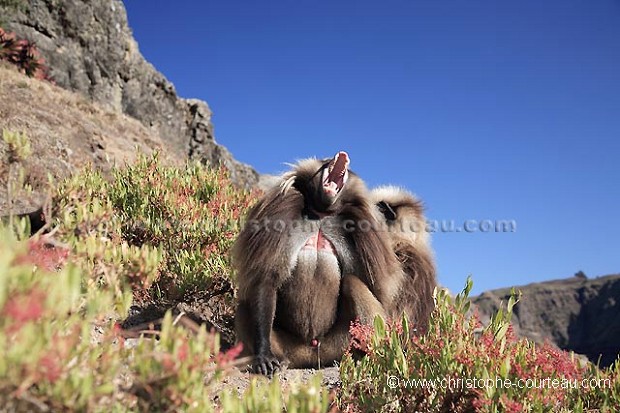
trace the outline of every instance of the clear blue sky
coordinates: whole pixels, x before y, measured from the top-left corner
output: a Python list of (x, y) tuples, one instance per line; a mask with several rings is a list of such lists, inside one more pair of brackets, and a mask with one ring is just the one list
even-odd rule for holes
[(550, 0), (490, 1), (468, 0), (378, 1), (356, 0), (205, 1), (125, 0), (130, 24), (144, 56), (174, 83), (180, 96), (206, 99), (214, 113), (216, 138), (240, 160), (250, 164), (263, 173), (276, 173), (286, 168), (282, 163), (309, 156), (329, 157), (342, 148), (351, 154), (352, 168), (372, 185), (390, 183), (404, 186), (425, 200), (429, 217), (442, 220), (515, 219), (518, 225), (515, 233), (437, 233), (432, 236), (442, 285), (460, 291), (468, 274), (473, 274), (476, 291), (570, 276), (580, 269), (591, 277), (620, 271), (620, 0)]

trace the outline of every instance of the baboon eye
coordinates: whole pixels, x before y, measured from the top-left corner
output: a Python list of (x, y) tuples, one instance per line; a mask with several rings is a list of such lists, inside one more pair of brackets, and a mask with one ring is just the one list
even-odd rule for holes
[(380, 201), (377, 205), (382, 214), (383, 214), (388, 221), (394, 221), (396, 218), (396, 213), (392, 207), (387, 203), (384, 201)]

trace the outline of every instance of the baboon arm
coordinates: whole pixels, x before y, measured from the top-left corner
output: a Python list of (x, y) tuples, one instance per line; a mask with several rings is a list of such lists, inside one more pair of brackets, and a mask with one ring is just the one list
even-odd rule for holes
[(250, 321), (251, 340), (246, 340), (251, 342), (254, 352), (254, 360), (252, 364), (252, 368), (255, 373), (271, 376), (281, 368), (279, 359), (273, 354), (270, 339), (275, 312), (276, 304), (276, 288), (267, 282), (263, 282), (256, 285), (254, 298), (251, 301), (252, 309), (245, 309), (250, 311)]
[(270, 336), (275, 315), (276, 301), (276, 289), (272, 286), (266, 283), (260, 283), (255, 290), (255, 296), (253, 300), (254, 336), (254, 354), (259, 355), (271, 353)]

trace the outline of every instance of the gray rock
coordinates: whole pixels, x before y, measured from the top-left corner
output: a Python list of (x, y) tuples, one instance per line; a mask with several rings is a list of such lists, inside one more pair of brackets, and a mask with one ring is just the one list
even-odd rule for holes
[(118, 0), (29, 0), (27, 8), (23, 11), (16, 11), (5, 18), (7, 28), (20, 36), (35, 42), (50, 68), (52, 77), (59, 86), (82, 94), (112, 110), (124, 113), (138, 120), (158, 134), (169, 150), (180, 156), (185, 156), (213, 165), (223, 165), (230, 171), (232, 180), (242, 186), (253, 186), (258, 180), (258, 174), (250, 167), (235, 160), (225, 148), (215, 142), (211, 120), (211, 111), (204, 101), (181, 99), (176, 93), (174, 86), (143, 57), (128, 25), (124, 4)]

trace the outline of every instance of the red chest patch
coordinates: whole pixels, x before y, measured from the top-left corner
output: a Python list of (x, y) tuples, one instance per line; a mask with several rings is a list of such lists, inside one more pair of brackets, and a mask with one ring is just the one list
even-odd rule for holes
[(333, 245), (328, 239), (324, 237), (321, 231), (319, 229), (318, 233), (314, 234), (310, 237), (309, 237), (304, 245), (303, 249), (311, 249), (319, 251), (326, 251), (335, 254), (335, 250)]

